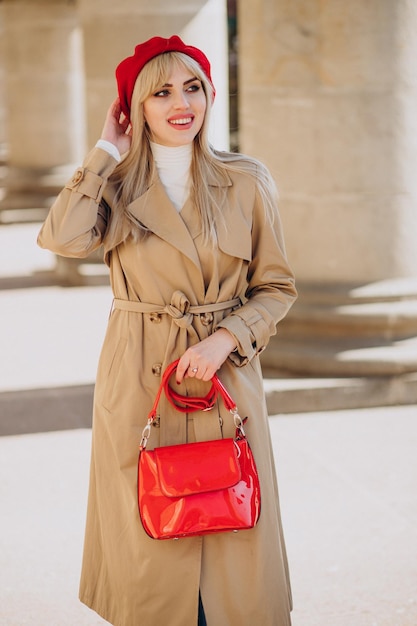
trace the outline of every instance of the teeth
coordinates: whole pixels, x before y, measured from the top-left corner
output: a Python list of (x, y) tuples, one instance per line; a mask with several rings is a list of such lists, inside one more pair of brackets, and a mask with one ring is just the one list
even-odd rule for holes
[(192, 120), (192, 118), (190, 117), (188, 118), (183, 118), (175, 120), (171, 120), (170, 123), (173, 124), (187, 124), (191, 122)]

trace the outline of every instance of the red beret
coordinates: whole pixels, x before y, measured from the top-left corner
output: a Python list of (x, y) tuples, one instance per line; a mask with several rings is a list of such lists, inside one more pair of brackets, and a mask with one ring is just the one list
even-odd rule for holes
[(173, 51), (184, 53), (196, 61), (201, 67), (211, 84), (215, 93), (211, 77), (210, 66), (209, 61), (203, 52), (195, 47), (186, 45), (178, 36), (174, 35), (168, 39), (160, 37), (154, 37), (136, 46), (135, 51), (133, 55), (124, 59), (116, 68), (116, 77), (122, 112), (130, 119), (130, 113), (132, 94), (137, 77), (147, 62), (161, 54)]

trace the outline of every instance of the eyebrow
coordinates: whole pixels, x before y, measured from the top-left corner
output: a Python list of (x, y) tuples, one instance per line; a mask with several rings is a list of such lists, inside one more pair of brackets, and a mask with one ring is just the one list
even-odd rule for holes
[[(183, 83), (184, 86), (195, 81), (197, 81), (202, 82), (196, 77), (194, 77), (189, 79)], [(173, 87), (173, 85), (169, 83), (166, 83), (162, 86), (165, 87)]]

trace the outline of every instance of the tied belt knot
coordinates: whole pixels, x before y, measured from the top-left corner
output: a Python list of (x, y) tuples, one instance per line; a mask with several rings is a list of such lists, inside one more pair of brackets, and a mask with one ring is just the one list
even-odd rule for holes
[(191, 306), (190, 302), (183, 292), (179, 291), (175, 291), (172, 296), (170, 304), (164, 307), (164, 312), (171, 316), (173, 320), (173, 322), (181, 328), (185, 328), (191, 325), (193, 321), (193, 313), (189, 311)]
[(181, 291), (177, 290), (172, 295), (170, 304), (163, 306), (149, 303), (119, 299), (115, 298), (113, 301), (113, 309), (139, 313), (147, 313), (157, 315), (166, 314), (170, 315), (174, 323), (181, 328), (186, 328), (192, 325), (193, 320), (193, 316), (198, 315), (202, 318), (203, 323), (207, 324), (212, 321), (214, 312), (237, 307), (241, 305), (240, 298), (235, 298), (231, 300), (211, 304), (199, 305), (191, 305), (189, 300), (185, 294)]

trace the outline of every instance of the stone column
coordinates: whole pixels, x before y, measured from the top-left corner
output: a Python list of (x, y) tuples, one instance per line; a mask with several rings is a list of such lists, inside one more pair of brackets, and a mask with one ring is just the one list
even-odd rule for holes
[(80, 22), (83, 29), (85, 62), (88, 133), (88, 146), (92, 147), (100, 135), (107, 108), (117, 94), (114, 72), (117, 65), (123, 58), (132, 54), (136, 44), (153, 36), (168, 37), (176, 33), (188, 43), (200, 47), (207, 55), (212, 63), (213, 77), (217, 92), (213, 116), (213, 143), (219, 148), (226, 148), (228, 144), (228, 92), (227, 21), (225, 0), (195, 0), (191, 3), (186, 1), (159, 0), (153, 3), (148, 0), (126, 0), (122, 3), (111, 0), (78, 0)]
[(85, 150), (84, 127), (84, 111), (80, 34), (77, 26), (74, 5), (66, 0), (4, 0), (2, 8), (4, 23), (5, 85), (8, 146), (8, 171), (6, 181), (6, 195), (1, 204), (0, 209), (14, 209), (47, 207), (82, 157)]
[[(5, 161), (7, 152), (6, 116), (5, 97), (6, 93), (5, 84), (5, 71), (4, 64), (0, 62), (0, 167), (2, 167)], [(4, 7), (2, 3), (0, 3), (0, 59), (4, 59), (5, 55), (5, 44), (4, 21)], [(0, 169), (0, 182), (3, 177), (3, 173)], [(2, 191), (0, 187), (0, 201), (2, 197)]]
[(302, 373), (325, 375), (389, 375), (417, 370), (417, 114), (417, 4), (409, 0), (350, 0), (279, 2), (254, 0), (241, 6), (239, 17), (241, 149), (261, 158), (269, 165), (279, 184), (288, 252), (298, 280), (299, 300), (265, 354), (265, 364)]

